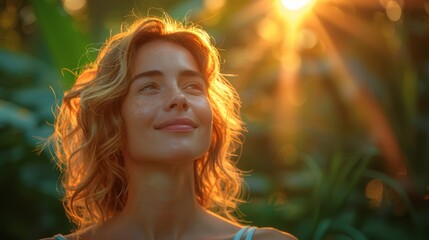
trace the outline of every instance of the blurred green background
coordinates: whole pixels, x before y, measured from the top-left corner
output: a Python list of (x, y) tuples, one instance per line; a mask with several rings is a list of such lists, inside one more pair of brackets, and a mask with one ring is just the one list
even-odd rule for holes
[(242, 116), (246, 123), (245, 143), (238, 166), (247, 172), (248, 202), (240, 207), (247, 220), (258, 226), (271, 226), (290, 232), (303, 239), (429, 239), (429, 128), (429, 2), (422, 0), (317, 0), (310, 8), (293, 11), (286, 8), (288, 0), (250, 0), (246, 1), (204, 0), (113, 1), (109, 0), (1, 0), (0, 5), (0, 176), (1, 192), (0, 239), (33, 239), (68, 232), (73, 226), (64, 215), (60, 201), (61, 195), (57, 171), (48, 151), (37, 156), (35, 149), (40, 139), (51, 134), (54, 104), (61, 101), (62, 91), (70, 86), (75, 78), (72, 73), (96, 57), (97, 50), (109, 35), (118, 32), (123, 21), (131, 23), (135, 16), (160, 15), (159, 7), (177, 19), (188, 19), (204, 27), (212, 36), (223, 57), (222, 72), (235, 75), (229, 78), (242, 97)]

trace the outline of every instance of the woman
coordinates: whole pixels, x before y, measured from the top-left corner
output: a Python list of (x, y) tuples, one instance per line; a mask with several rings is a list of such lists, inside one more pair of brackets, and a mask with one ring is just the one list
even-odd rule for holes
[(51, 138), (54, 143), (59, 166), (63, 173), (62, 183), (65, 190), (64, 207), (69, 217), (78, 227), (76, 232), (67, 236), (57, 235), (51, 239), (137, 239), (245, 239), (294, 239), (292, 235), (270, 228), (252, 228), (239, 225), (233, 214), (240, 199), (242, 177), (233, 160), (234, 153), (241, 144), (240, 138), (242, 123), (239, 114), (239, 98), (237, 92), (220, 73), (219, 55), (206, 32), (192, 25), (183, 25), (168, 18), (149, 17), (138, 20), (129, 28), (109, 39), (101, 50), (96, 61), (80, 74), (74, 86), (65, 95), (56, 119), (55, 131)]

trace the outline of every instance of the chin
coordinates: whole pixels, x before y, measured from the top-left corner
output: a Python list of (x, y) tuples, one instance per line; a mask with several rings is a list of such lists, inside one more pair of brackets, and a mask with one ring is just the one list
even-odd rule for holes
[(204, 153), (199, 153), (181, 152), (176, 152), (172, 155), (166, 156), (159, 159), (160, 162), (173, 163), (180, 163), (193, 162), (198, 159), (204, 156), (205, 155), (205, 151)]
[(135, 160), (139, 162), (166, 163), (181, 163), (192, 162), (202, 157), (206, 154), (207, 151), (196, 152), (194, 151), (187, 151), (182, 149), (181, 151), (166, 151), (160, 152), (157, 154), (132, 154), (135, 156), (130, 158)]

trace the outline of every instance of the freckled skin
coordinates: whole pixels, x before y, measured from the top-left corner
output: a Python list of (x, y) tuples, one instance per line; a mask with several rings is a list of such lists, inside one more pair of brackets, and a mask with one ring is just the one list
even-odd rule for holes
[[(175, 162), (192, 161), (203, 156), (210, 146), (212, 126), (212, 112), (207, 95), (207, 86), (199, 71), (198, 66), (191, 54), (182, 46), (166, 41), (156, 40), (142, 46), (137, 49), (133, 65), (131, 84), (128, 92), (123, 102), (121, 111), (126, 127), (126, 137), (124, 147), (124, 155), (126, 159), (133, 161)], [(192, 129), (188, 126), (183, 124), (178, 124), (160, 129), (156, 129), (161, 123), (176, 118), (185, 118), (195, 123), (196, 127)]]

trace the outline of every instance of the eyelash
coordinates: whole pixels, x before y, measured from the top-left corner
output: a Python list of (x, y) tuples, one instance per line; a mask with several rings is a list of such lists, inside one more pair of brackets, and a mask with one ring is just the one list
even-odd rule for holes
[(190, 87), (193, 89), (202, 90), (203, 90), (203, 86), (201, 84), (197, 83), (189, 83), (191, 84), (187, 84), (186, 89)]
[(140, 91), (151, 90), (158, 89), (158, 86), (154, 83), (148, 83), (144, 85), (138, 90)]
[[(189, 82), (191, 83), (187, 83), (184, 88), (186, 90), (193, 90), (198, 91), (205, 92), (204, 85), (198, 82)], [(139, 93), (141, 91), (145, 91), (158, 90), (159, 88), (159, 87), (156, 83), (150, 82), (145, 84), (138, 89)]]

